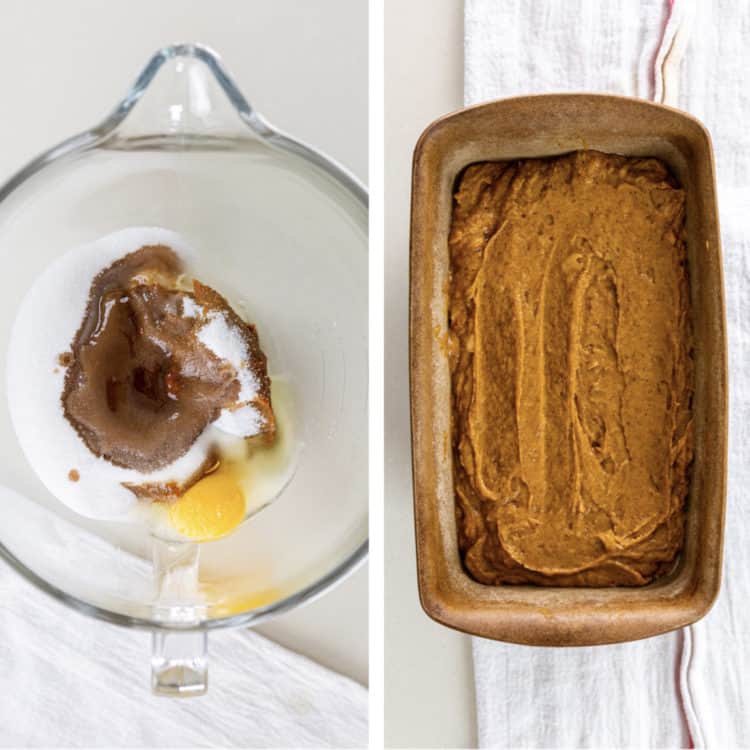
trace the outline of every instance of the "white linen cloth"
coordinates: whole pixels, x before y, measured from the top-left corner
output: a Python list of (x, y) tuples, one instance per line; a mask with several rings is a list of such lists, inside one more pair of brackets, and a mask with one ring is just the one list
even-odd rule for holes
[(38, 591), (0, 560), (0, 747), (117, 747), (140, 748), (197, 747), (287, 748), (366, 747), (368, 741), (367, 692), (362, 686), (276, 644), (247, 629), (212, 632), (209, 637), (209, 690), (205, 696), (179, 699), (156, 697), (150, 693), (149, 655), (150, 637), (146, 632), (123, 629), (79, 614)]
[[(700, 118), (712, 134), (716, 158), (726, 291), (730, 376), (729, 476), (723, 586), (718, 600), (706, 618), (689, 629), (634, 643), (590, 648), (543, 649), (473, 639), (480, 747), (687, 747), (729, 748), (750, 746), (750, 515), (746, 508), (750, 476), (750, 194), (750, 4), (724, 0), (701, 0), (691, 9), (681, 0), (569, 0), (565, 2), (532, 0), (465, 0), (465, 97), (467, 104), (520, 94), (586, 91), (675, 99), (676, 105)], [(670, 10), (692, 20), (694, 30), (686, 47), (684, 31), (669, 28)], [(662, 81), (654, 72), (657, 60), (662, 62), (671, 48), (673, 57), (664, 68), (669, 76), (679, 72), (679, 81)], [(674, 53), (684, 54), (681, 70), (675, 71)], [(664, 37), (670, 49), (659, 47)]]

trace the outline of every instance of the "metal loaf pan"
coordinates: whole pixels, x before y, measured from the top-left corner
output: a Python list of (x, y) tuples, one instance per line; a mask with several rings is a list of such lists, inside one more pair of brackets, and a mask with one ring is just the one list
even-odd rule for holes
[[(419, 590), (422, 606), (430, 617), (448, 626), (483, 637), (524, 644), (558, 646), (615, 643), (657, 635), (697, 621), (709, 610), (719, 591), (726, 487), (727, 427), (727, 364), (723, 284), (714, 167), (710, 134), (697, 120), (677, 110), (635, 99), (604, 95), (568, 94), (513, 98), (468, 108), (434, 122), (421, 136), (414, 154), (410, 260), (410, 374), (414, 495)], [(688, 248), (695, 351), (695, 456), (688, 502), (685, 546), (673, 573), (641, 588), (569, 588), (516, 585), (484, 586), (465, 573), (458, 553), (450, 440), (451, 410), (450, 372), (442, 339), (447, 330), (448, 244), (455, 179), (465, 166), (480, 161), (554, 156), (583, 148), (633, 156), (654, 156), (666, 161), (686, 191)]]

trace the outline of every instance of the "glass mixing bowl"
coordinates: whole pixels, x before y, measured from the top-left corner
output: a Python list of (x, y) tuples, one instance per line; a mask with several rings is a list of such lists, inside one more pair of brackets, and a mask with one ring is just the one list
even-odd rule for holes
[(152, 688), (160, 694), (195, 695), (205, 691), (207, 630), (254, 625), (316, 597), (354, 570), (367, 555), (367, 194), (354, 176), (324, 155), (275, 129), (249, 105), (212, 50), (193, 43), (164, 48), (153, 56), (130, 91), (103, 123), (42, 153), (0, 188), (0, 254), (5, 272), (0, 278), (0, 347), (5, 371), (9, 334), (17, 308), (33, 281), (52, 260), (71, 248), (129, 226), (159, 226), (175, 230), (202, 252), (201, 278), (237, 301), (257, 325), (269, 362), (269, 372), (288, 385), (287, 399), (301, 443), (293, 478), (274, 502), (225, 538), (201, 545), (159, 542), (131, 524), (88, 520), (71, 512), (46, 490), (27, 462), (17, 442), (5, 400), (0, 405), (0, 439), (4, 455), (0, 488), (0, 555), (33, 584), (77, 610), (109, 622), (153, 631)]

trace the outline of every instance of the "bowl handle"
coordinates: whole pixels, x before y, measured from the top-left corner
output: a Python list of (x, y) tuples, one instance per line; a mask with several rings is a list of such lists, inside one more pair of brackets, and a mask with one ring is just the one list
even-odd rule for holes
[(152, 537), (152, 549), (157, 597), (153, 606), (153, 617), (164, 624), (164, 628), (152, 631), (152, 689), (155, 694), (163, 696), (180, 697), (203, 695), (207, 690), (207, 633), (197, 628), (205, 618), (205, 605), (198, 600), (200, 546), (191, 542), (175, 542)]
[(207, 690), (207, 632), (198, 631), (174, 632), (154, 631), (152, 635), (152, 655), (151, 660), (153, 693), (160, 696), (183, 697), (203, 695)]

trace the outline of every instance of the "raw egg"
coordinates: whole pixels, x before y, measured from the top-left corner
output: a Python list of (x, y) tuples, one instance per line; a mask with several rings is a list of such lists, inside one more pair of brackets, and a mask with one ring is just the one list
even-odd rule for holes
[(236, 469), (229, 465), (224, 464), (214, 472), (203, 478), (186, 491), (184, 495), (169, 507), (169, 520), (174, 529), (181, 535), (195, 541), (201, 541), (217, 539), (231, 532), (243, 521), (246, 513), (246, 500), (241, 479)]

